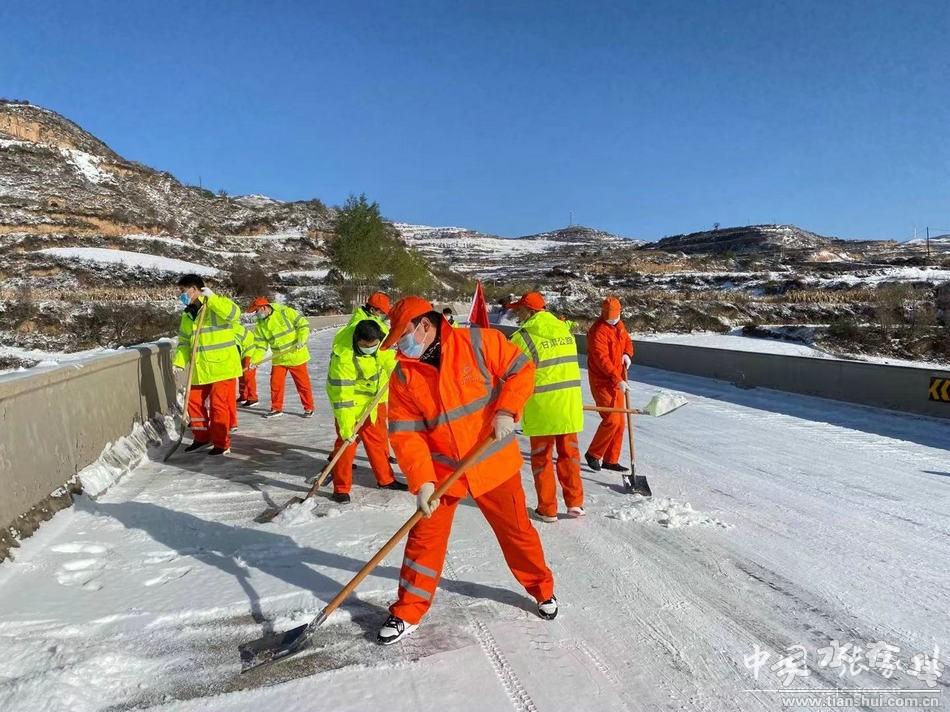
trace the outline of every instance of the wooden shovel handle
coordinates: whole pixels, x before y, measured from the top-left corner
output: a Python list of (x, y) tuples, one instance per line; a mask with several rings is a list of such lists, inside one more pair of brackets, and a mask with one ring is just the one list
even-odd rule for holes
[(631, 473), (635, 472), (635, 452), (633, 426), (634, 425), (633, 414), (637, 410), (632, 407), (631, 398), (631, 392), (626, 390), (627, 415), (626, 413), (627, 421), (628, 442), (630, 453), (630, 463)]
[[(409, 531), (423, 516), (423, 511), (417, 510), (367, 563), (356, 574), (327, 605), (320, 614), (320, 620), (325, 620), (390, 552)], [(485, 453), (495, 442), (494, 438), (489, 438), (484, 441), (463, 460), (455, 471), (447, 478), (441, 482), (429, 500), (430, 503), (439, 500), (461, 476), (479, 460), (483, 457)]]
[(586, 411), (593, 412), (624, 413), (629, 414), (642, 414), (643, 412), (639, 409), (622, 408), (591, 405), (586, 405), (582, 408)]
[(323, 485), (325, 481), (347, 448), (357, 440), (359, 431), (363, 425), (378, 405), (388, 389), (388, 382), (380, 390), (366, 408), (355, 425), (353, 435), (342, 443), (336, 451), (330, 461), (326, 465), (321, 472), (304, 499), (308, 499), (315, 495)]

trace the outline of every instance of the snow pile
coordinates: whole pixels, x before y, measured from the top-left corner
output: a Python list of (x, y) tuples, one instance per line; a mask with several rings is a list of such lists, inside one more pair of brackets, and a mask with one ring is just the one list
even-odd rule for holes
[(127, 267), (151, 269), (181, 274), (192, 273), (212, 277), (218, 275), (218, 269), (186, 261), (143, 253), (103, 248), (64, 247), (41, 249), (38, 253), (65, 259), (71, 259), (99, 264), (120, 264)]
[(272, 520), (274, 524), (285, 527), (295, 527), (313, 523), (314, 519), (326, 517), (331, 518), (340, 516), (343, 510), (338, 506), (326, 506), (326, 503), (316, 499), (293, 504), (284, 509), (279, 515)]
[(655, 524), (668, 528), (679, 528), (691, 526), (712, 526), (728, 529), (732, 526), (708, 515), (702, 514), (693, 510), (690, 503), (681, 503), (671, 498), (653, 498), (649, 499), (636, 495), (635, 501), (631, 504), (610, 510), (603, 516), (625, 522), (632, 521), (640, 523)]
[(163, 435), (156, 426), (151, 423), (141, 424), (137, 423), (130, 434), (106, 446), (96, 462), (80, 471), (78, 474), (84, 493), (92, 497), (97, 497), (106, 491), (109, 487), (148, 459), (147, 454), (149, 445), (160, 445), (163, 441)]
[(653, 416), (657, 416), (664, 415), (685, 405), (689, 402), (684, 396), (664, 391), (655, 395), (643, 409), (646, 414)]
[(115, 182), (114, 177), (109, 173), (100, 169), (99, 164), (103, 161), (101, 158), (76, 149), (68, 148), (59, 148), (60, 151), (66, 159), (76, 170), (81, 175), (87, 180), (93, 183), (97, 184), (105, 182)]

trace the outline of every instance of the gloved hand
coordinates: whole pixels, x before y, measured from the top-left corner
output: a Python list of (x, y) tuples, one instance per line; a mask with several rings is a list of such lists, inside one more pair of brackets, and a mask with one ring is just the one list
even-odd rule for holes
[(427, 482), (420, 486), (417, 495), (417, 508), (422, 511), (425, 517), (429, 518), (439, 505), (441, 501), (435, 500), (430, 504), (429, 500), (435, 491), (435, 484), (431, 482)]
[(514, 418), (510, 413), (504, 412), (499, 412), (495, 414), (494, 423), (494, 435), (496, 440), (501, 440), (513, 433), (515, 429), (515, 423)]
[(206, 298), (214, 295), (214, 293), (210, 288), (206, 287), (205, 287), (200, 290), (202, 296), (206, 297)]
[(250, 371), (256, 370), (259, 364), (255, 363), (250, 363), (247, 370)]
[(339, 435), (344, 441), (349, 440), (353, 437), (354, 431), (354, 424), (348, 425), (339, 425)]
[(175, 376), (177, 376), (184, 372), (184, 367), (175, 365), (177, 366), (173, 366), (173, 372)]
[(617, 384), (617, 388), (623, 392), (624, 393), (628, 392), (630, 389), (630, 387), (627, 381), (621, 381)]
[(631, 364), (631, 359), (629, 355), (627, 354), (623, 354), (622, 359), (622, 363), (625, 369), (629, 368)]

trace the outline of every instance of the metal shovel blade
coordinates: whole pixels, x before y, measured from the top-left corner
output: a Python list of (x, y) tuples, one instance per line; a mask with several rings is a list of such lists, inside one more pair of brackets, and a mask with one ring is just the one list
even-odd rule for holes
[(622, 476), (623, 485), (626, 492), (631, 493), (635, 493), (647, 498), (652, 497), (652, 491), (645, 475), (638, 475), (634, 465), (633, 472)]
[(254, 519), (255, 522), (260, 523), (266, 523), (270, 522), (291, 505), (302, 503), (304, 499), (296, 496), (291, 498), (281, 506), (268, 509), (263, 512)]
[(653, 396), (646, 406), (641, 409), (642, 413), (656, 417), (662, 416), (674, 411), (688, 403), (688, 401), (685, 397), (667, 392), (661, 391)]
[(312, 623), (308, 623), (281, 633), (271, 633), (260, 638), (240, 645), (239, 649), (242, 665), (242, 674), (254, 669), (288, 658), (308, 648), (310, 644), (310, 633), (312, 629)]

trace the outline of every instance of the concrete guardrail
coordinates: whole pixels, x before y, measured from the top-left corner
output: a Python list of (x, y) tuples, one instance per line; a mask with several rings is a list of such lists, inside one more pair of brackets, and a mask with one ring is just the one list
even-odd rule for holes
[[(0, 561), (4, 558), (4, 533), (27, 513), (36, 510), (29, 521), (21, 520), (17, 528), (24, 534), (29, 534), (37, 523), (72, 501), (61, 488), (80, 471), (95, 462), (109, 444), (129, 434), (137, 423), (144, 423), (171, 412), (176, 401), (176, 389), (185, 384), (176, 384), (172, 369), (174, 341), (165, 341), (133, 347), (64, 364), (54, 369), (14, 374), (0, 379), (0, 525)], [(346, 322), (347, 316), (329, 315), (308, 318), (312, 329), (338, 326)], [(50, 499), (50, 493), (60, 489), (60, 496)]]
[[(945, 390), (950, 394), (950, 369), (946, 370), (870, 363), (840, 359), (830, 359), (744, 351), (634, 339), (635, 355), (632, 364), (670, 371), (728, 381), (745, 388), (760, 387), (940, 418), (950, 418), (950, 402), (930, 399), (935, 383), (938, 397)], [(580, 334), (576, 336), (579, 354), (587, 354), (587, 336)], [(509, 336), (516, 327), (498, 326)]]

